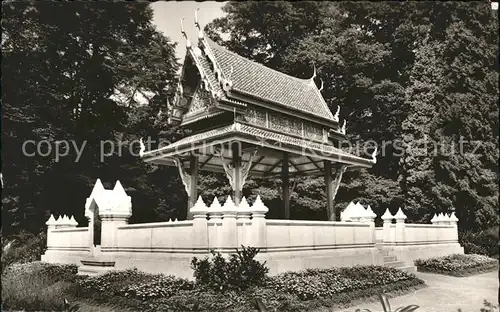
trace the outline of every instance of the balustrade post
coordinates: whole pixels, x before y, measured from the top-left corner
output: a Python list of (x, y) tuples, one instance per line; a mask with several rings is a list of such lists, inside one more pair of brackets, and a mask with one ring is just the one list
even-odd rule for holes
[(259, 194), (250, 209), (252, 213), (252, 247), (263, 249), (267, 248), (267, 233), (265, 215), (269, 210), (263, 203)]
[(208, 234), (208, 219), (207, 221), (208, 208), (200, 196), (199, 197), (195, 204), (190, 209), (190, 213), (193, 218), (193, 234), (194, 238), (193, 242), (193, 249), (209, 249)]
[(385, 243), (389, 243), (394, 242), (391, 233), (391, 225), (394, 218), (394, 216), (390, 213), (389, 209), (386, 209), (385, 213), (380, 217), (383, 221), (383, 242)]
[(401, 243), (405, 242), (405, 221), (407, 217), (403, 212), (401, 208), (399, 208), (399, 209), (395, 216), (394, 217), (396, 221), (395, 229), (396, 233), (396, 243)]

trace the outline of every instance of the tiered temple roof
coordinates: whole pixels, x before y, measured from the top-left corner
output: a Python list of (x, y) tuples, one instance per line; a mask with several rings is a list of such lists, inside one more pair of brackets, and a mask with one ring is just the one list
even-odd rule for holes
[(198, 45), (193, 46), (183, 31), (187, 41), (187, 51), (175, 98), (169, 105), (169, 122), (187, 129), (190, 134), (184, 138), (165, 147), (148, 151), (143, 151), (142, 156), (146, 162), (168, 165), (182, 164), (185, 168), (189, 167), (188, 153), (196, 152), (200, 164), (199, 169), (224, 172), (224, 161), (232, 158), (231, 148), (222, 148), (231, 142), (236, 141), (242, 143), (242, 163), (250, 166), (249, 171), (250, 175), (271, 176), (282, 173), (283, 163), (283, 153), (287, 153), (287, 166), (292, 165), (287, 172), (311, 175), (324, 174), (324, 160), (352, 167), (370, 167), (376, 162), (375, 157), (365, 158), (351, 154), (339, 148), (339, 140), (345, 140), (345, 123), (341, 127), (338, 116), (340, 106), (335, 115), (331, 112), (315, 82), (316, 70), (310, 79), (296, 78), (247, 59), (222, 47), (206, 37), (196, 22), (199, 32)]

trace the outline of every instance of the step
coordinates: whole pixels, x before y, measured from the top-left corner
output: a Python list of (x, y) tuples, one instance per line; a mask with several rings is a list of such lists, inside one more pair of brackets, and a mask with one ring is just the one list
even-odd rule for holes
[(386, 255), (388, 256), (384, 256), (383, 259), (384, 263), (388, 262), (392, 262), (397, 261), (397, 257), (396, 256), (392, 256)]
[(386, 262), (385, 261), (384, 266), (396, 268), (400, 268), (405, 266), (405, 263), (402, 261), (389, 261), (391, 262)]
[(81, 260), (82, 265), (78, 269), (77, 275), (81, 275), (94, 276), (102, 274), (115, 269), (115, 262), (110, 260), (95, 258), (89, 258)]
[(408, 273), (416, 273), (417, 271), (417, 267), (415, 266), (405, 266), (403, 267), (398, 267), (397, 269), (404, 271)]

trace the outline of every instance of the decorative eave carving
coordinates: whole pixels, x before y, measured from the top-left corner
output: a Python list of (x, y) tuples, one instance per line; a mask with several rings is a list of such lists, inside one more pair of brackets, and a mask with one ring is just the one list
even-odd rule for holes
[[(184, 65), (178, 82), (177, 88), (172, 105), (168, 104), (168, 113), (169, 117), (168, 120), (169, 124), (182, 122), (182, 117), (189, 109), (187, 100), (184, 96), (184, 92), (182, 84), (182, 78), (184, 75)], [(206, 91), (210, 92), (212, 96), (216, 99), (220, 99), (221, 95), (216, 91), (210, 83), (208, 77), (201, 64), (184, 29), (183, 24), (184, 16), (181, 19), (181, 34), (185, 37), (186, 41), (186, 46), (188, 55), (190, 56), (199, 73), (201, 81), (201, 84)], [(195, 16), (195, 23), (199, 29), (196, 15)], [(201, 36), (203, 36), (202, 32), (200, 28)]]

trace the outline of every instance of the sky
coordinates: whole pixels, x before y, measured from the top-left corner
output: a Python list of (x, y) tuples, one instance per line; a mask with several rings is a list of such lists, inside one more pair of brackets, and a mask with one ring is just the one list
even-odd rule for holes
[(202, 2), (190, 1), (159, 1), (150, 4), (154, 14), (153, 21), (157, 28), (173, 41), (178, 43), (176, 50), (176, 56), (182, 64), (186, 50), (186, 39), (181, 35), (180, 21), (183, 16), (185, 17), (184, 22), (184, 28), (188, 37), (193, 45), (197, 42), (197, 30), (194, 24), (194, 13), (197, 7), (201, 9), (198, 12), (198, 20), (202, 29), (215, 18), (221, 17), (225, 14), (220, 8), (227, 2), (206, 1)]

